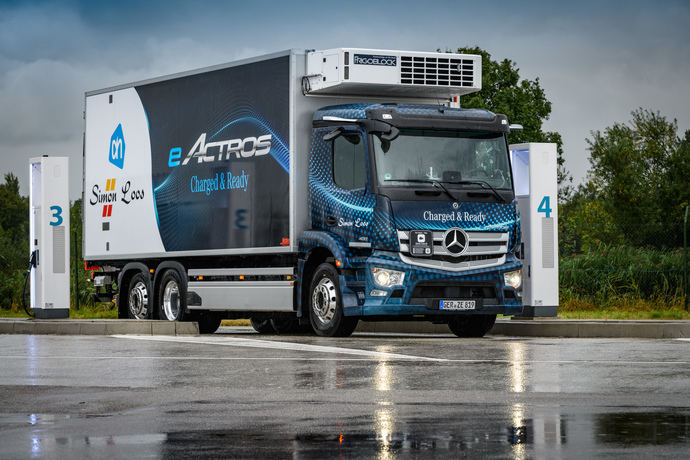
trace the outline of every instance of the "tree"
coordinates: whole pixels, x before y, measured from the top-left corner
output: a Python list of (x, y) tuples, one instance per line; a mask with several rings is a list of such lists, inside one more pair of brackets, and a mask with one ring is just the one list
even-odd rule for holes
[(543, 122), (548, 119), (551, 112), (551, 103), (547, 98), (538, 78), (534, 80), (520, 79), (519, 70), (513, 60), (505, 59), (499, 62), (492, 60), (490, 53), (478, 47), (456, 49), (459, 54), (474, 54), (482, 56), (482, 90), (462, 97), (461, 105), (466, 108), (484, 108), (496, 113), (505, 114), (511, 123), (521, 124), (525, 129), (521, 131), (512, 131), (509, 136), (509, 143), (540, 142), (552, 142), (557, 144), (558, 158), (558, 166), (559, 202), (564, 202), (573, 193), (572, 177), (565, 167), (565, 160), (563, 156), (562, 139), (560, 134), (556, 132), (545, 132), (542, 128)]
[(19, 195), (19, 183), (17, 177), (10, 173), (5, 175), (5, 183), (0, 184), (0, 229), (0, 308), (10, 308), (14, 302), (15, 306), (20, 298), (24, 271), (28, 265), (29, 211), (28, 198)]
[(677, 136), (677, 120), (669, 121), (659, 113), (640, 108), (631, 112), (632, 118), (630, 124), (616, 123), (602, 131), (592, 131), (592, 139), (587, 139), (591, 165), (588, 175), (589, 186), (596, 190), (596, 199), (602, 203), (603, 208), (612, 218), (626, 243), (638, 246), (673, 247), (682, 245), (682, 212), (690, 201), (690, 188), (687, 183), (690, 176), (690, 131), (686, 132), (683, 140)]

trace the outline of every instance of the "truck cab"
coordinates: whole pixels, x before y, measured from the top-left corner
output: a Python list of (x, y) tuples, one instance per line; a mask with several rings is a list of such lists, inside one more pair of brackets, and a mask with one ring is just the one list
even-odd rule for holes
[[(325, 335), (347, 335), (357, 322), (353, 319), (379, 320), (394, 317), (398, 320), (424, 320), (448, 324), (453, 332), (462, 336), (483, 336), (493, 325), (497, 314), (512, 315), (522, 312), (521, 293), (520, 229), (506, 138), (509, 128), (507, 117), (484, 110), (454, 108), (441, 105), (364, 103), (325, 107), (314, 112), (309, 169), (311, 228), (300, 238), (301, 278), (313, 280), (302, 299), (301, 315), (308, 314), (314, 330)], [(329, 268), (322, 258), (311, 258), (325, 248), (334, 256)]]

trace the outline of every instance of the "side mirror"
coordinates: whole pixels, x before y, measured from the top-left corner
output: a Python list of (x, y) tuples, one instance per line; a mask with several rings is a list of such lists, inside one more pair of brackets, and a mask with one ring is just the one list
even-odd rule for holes
[(390, 126), (390, 130), (386, 133), (381, 134), (380, 138), (384, 141), (388, 141), (389, 142), (394, 140), (398, 137), (400, 133), (399, 129), (393, 126)]
[(337, 128), (323, 136), (323, 140), (326, 142), (330, 141), (336, 138), (342, 134), (342, 130), (339, 128)]
[(518, 130), (522, 130), (525, 128), (520, 124), (510, 124), (509, 126), (509, 130), (511, 131)]

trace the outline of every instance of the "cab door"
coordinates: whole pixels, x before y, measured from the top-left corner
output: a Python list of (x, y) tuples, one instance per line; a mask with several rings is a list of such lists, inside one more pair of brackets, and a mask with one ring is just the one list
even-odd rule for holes
[(356, 246), (356, 243), (369, 243), (373, 215), (376, 199), (369, 184), (369, 161), (367, 137), (359, 126), (314, 128), (310, 161), (310, 199), (312, 228), (330, 232), (338, 236), (346, 246)]

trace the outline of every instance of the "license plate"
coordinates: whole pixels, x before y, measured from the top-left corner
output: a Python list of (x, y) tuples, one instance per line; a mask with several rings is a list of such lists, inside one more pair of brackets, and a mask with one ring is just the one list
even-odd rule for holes
[(439, 309), (446, 310), (472, 310), (476, 309), (476, 300), (440, 300), (439, 305)]

